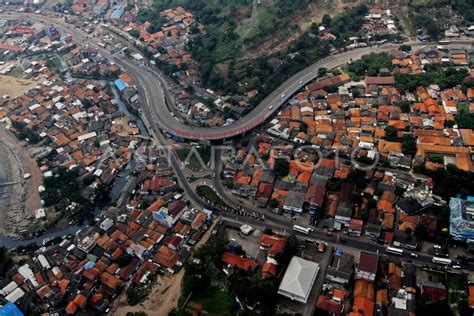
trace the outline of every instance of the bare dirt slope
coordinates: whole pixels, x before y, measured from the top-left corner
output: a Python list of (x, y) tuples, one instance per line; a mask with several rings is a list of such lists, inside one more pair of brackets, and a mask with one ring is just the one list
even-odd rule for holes
[(0, 96), (8, 95), (12, 98), (22, 95), (28, 91), (36, 85), (38, 85), (36, 81), (19, 78), (11, 76), (4, 75), (0, 75)]

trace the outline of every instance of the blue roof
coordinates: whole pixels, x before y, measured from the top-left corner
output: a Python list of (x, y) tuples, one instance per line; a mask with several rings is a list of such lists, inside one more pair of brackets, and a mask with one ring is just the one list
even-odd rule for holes
[(110, 17), (113, 19), (117, 19), (121, 17), (123, 15), (124, 11), (124, 7), (120, 5), (116, 6), (115, 6), (111, 9), (113, 9), (113, 12), (112, 12)]
[(466, 200), (470, 202), (474, 202), (474, 196), (467, 196)]
[(0, 316), (22, 316), (24, 315), (18, 307), (13, 303), (12, 302), (8, 302), (7, 304), (0, 309)]
[(114, 82), (116, 86), (119, 90), (119, 91), (123, 91), (127, 86), (121, 79), (116, 79), (118, 80), (114, 80), (116, 81)]
[(337, 248), (335, 252), (336, 255), (341, 255), (343, 252), (343, 250), (338, 248)]

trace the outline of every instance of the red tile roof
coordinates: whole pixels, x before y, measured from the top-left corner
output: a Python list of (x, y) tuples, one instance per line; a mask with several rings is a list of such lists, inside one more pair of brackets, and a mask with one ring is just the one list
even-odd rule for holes
[(234, 266), (240, 269), (248, 271), (256, 269), (257, 263), (256, 261), (245, 258), (243, 258), (234, 253), (230, 252), (224, 252), (222, 255), (222, 260), (226, 263), (230, 265)]
[(267, 248), (268, 255), (273, 256), (274, 256), (279, 253), (282, 253), (284, 249), (286, 242), (286, 238), (281, 236), (275, 235), (262, 234), (260, 240), (260, 245), (261, 245)]

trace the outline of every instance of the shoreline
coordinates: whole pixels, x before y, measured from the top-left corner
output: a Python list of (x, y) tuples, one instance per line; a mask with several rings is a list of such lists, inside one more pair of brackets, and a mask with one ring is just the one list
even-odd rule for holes
[[(7, 233), (6, 229), (7, 225), (7, 218), (13, 194), (13, 189), (9, 186), (2, 186), (0, 189), (0, 233), (5, 234)], [(11, 162), (9, 158), (8, 150), (6, 149), (0, 144), (0, 182), (1, 184), (12, 181), (12, 175), (10, 171), (11, 169)]]
[[(41, 182), (41, 174), (39, 170), (35, 170), (35, 179), (23, 179), (24, 174), (29, 173), (33, 174), (33, 170), (32, 161), (28, 161), (29, 155), (26, 154), (27, 150), (15, 136), (2, 125), (0, 128), (0, 161), (3, 177), (8, 182), (16, 182), (15, 184), (9, 185), (1, 188), (0, 192), (5, 192), (9, 196), (3, 198), (0, 202), (2, 202), (0, 206), (0, 232), (8, 236), (15, 237), (20, 237), (19, 232), (31, 226), (35, 220), (28, 219), (40, 205), (39, 195), (33, 186), (38, 183), (38, 175)], [(31, 199), (35, 201), (27, 201)]]

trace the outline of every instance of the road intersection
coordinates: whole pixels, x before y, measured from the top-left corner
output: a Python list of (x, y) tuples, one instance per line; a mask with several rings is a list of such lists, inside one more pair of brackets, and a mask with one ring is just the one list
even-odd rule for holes
[[(328, 57), (299, 72), (287, 80), (278, 88), (269, 95), (256, 107), (244, 117), (230, 125), (210, 128), (202, 127), (192, 127), (181, 122), (171, 115), (166, 102), (172, 102), (172, 98), (167, 90), (165, 81), (156, 71), (133, 62), (124, 57), (116, 58), (107, 50), (101, 47), (83, 31), (61, 19), (31, 14), (0, 14), (0, 19), (28, 19), (40, 22), (54, 24), (80, 42), (85, 43), (98, 51), (105, 57), (116, 62), (120, 66), (124, 68), (135, 80), (139, 95), (141, 105), (140, 114), (151, 134), (158, 144), (165, 145), (166, 140), (162, 132), (167, 132), (186, 139), (196, 139), (215, 140), (228, 138), (239, 135), (250, 130), (263, 123), (270, 117), (295, 93), (317, 77), (319, 68), (323, 67), (329, 69), (335, 68), (371, 52), (382, 52), (397, 49), (399, 45), (389, 44), (378, 47), (369, 47), (361, 48)], [(209, 184), (223, 200), (233, 208), (251, 212), (265, 212), (265, 223), (254, 218), (233, 213), (221, 213), (222, 218), (231, 225), (246, 223), (274, 229), (280, 231), (291, 231), (293, 223), (282, 217), (274, 214), (239, 204), (236, 200), (228, 196), (218, 176), (210, 180)], [(184, 191), (186, 197), (194, 206), (203, 208), (207, 206), (190, 186), (187, 179), (181, 163), (175, 155), (170, 155), (170, 162), (180, 186)], [(345, 246), (376, 253), (384, 252), (385, 247), (372, 242), (360, 239), (346, 238)], [(330, 236), (321, 231), (313, 231), (307, 238), (317, 239), (336, 244), (340, 242), (338, 235)], [(422, 264), (431, 263), (431, 256), (420, 254), (417, 258), (413, 258), (408, 254), (404, 254), (406, 258)], [(405, 44), (419, 47), (427, 43), (409, 42)], [(219, 163), (214, 163), (215, 168), (214, 173), (219, 175)], [(472, 44), (472, 41), (456, 41), (455, 44)]]

